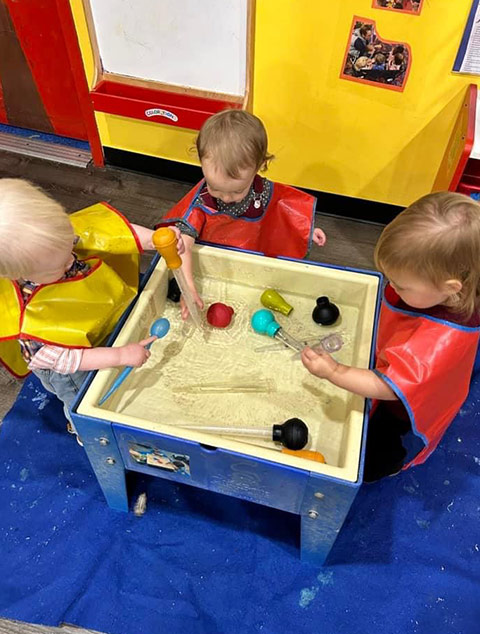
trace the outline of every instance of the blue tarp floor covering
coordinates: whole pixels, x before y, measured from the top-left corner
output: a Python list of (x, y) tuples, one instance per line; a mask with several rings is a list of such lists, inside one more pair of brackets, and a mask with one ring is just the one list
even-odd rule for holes
[(109, 510), (82, 449), (66, 431), (61, 406), (54, 396), (46, 394), (35, 378), (28, 379), (0, 431), (0, 617), (53, 626), (66, 623), (113, 634), (284, 634), (334, 634), (399, 633), (479, 634), (480, 628), (480, 383), (473, 386), (470, 396), (435, 453), (425, 465), (361, 489), (327, 562), (323, 569), (300, 563), (298, 547), (299, 523), (296, 516), (184, 485), (136, 475), (131, 479), (132, 496), (147, 490), (149, 508), (142, 518)]

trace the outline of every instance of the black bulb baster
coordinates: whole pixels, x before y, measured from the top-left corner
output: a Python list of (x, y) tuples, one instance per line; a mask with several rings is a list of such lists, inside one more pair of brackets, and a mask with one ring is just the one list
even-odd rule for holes
[(280, 443), (288, 449), (293, 450), (300, 450), (304, 448), (308, 441), (308, 427), (301, 419), (293, 418), (288, 420), (281, 424), (273, 425), (273, 430), (272, 437), (273, 441)]
[(327, 296), (322, 296), (316, 299), (316, 305), (312, 313), (312, 319), (318, 324), (326, 326), (334, 324), (338, 319), (340, 315), (340, 312), (337, 306), (331, 302)]

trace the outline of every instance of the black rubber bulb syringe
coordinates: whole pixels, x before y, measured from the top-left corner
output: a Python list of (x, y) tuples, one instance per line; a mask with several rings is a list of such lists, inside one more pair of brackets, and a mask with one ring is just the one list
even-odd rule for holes
[(304, 448), (308, 441), (308, 427), (300, 418), (291, 418), (281, 424), (275, 424), (269, 428), (236, 427), (211, 425), (207, 426), (199, 425), (181, 425), (182, 428), (220, 435), (249, 436), (249, 437), (266, 438), (278, 443), (291, 450), (300, 450)]

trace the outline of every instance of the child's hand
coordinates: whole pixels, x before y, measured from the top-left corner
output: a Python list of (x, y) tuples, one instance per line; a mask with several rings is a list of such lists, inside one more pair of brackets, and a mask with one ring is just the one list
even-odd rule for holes
[[(181, 316), (184, 321), (188, 318), (189, 314), (189, 310), (182, 295), (180, 299), (181, 311)], [(204, 306), (204, 302), (203, 301), (196, 290), (197, 289), (191, 289), (192, 294), (195, 304), (200, 308), (198, 309), (203, 310)]]
[(326, 234), (319, 228), (315, 228), (312, 236), (313, 242), (319, 246), (323, 246), (326, 242)]
[(123, 365), (127, 366), (140, 367), (147, 361), (151, 354), (149, 350), (144, 347), (157, 339), (157, 336), (152, 336), (137, 343), (131, 343), (119, 348), (120, 357), (118, 365)]
[[(140, 225), (132, 224), (133, 229), (135, 232), (143, 248), (147, 250), (155, 250), (155, 247), (152, 241), (154, 231)], [(170, 227), (174, 232), (177, 239), (177, 249), (179, 256), (185, 252), (185, 246), (183, 238), (181, 233), (179, 229), (174, 226)]]
[(171, 228), (174, 232), (176, 236), (177, 240), (177, 250), (179, 255), (182, 255), (185, 251), (185, 246), (182, 235), (180, 231), (177, 227), (173, 226), (168, 227)]
[(320, 378), (330, 379), (336, 370), (338, 366), (337, 362), (327, 353), (320, 348), (314, 350), (306, 346), (301, 353), (301, 360), (303, 364), (310, 373)]

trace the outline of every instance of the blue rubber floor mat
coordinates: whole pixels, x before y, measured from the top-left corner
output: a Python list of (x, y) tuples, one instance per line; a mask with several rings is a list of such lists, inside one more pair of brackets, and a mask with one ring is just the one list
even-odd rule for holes
[(149, 504), (145, 516), (118, 513), (108, 508), (82, 449), (66, 431), (60, 403), (43, 389), (35, 378), (29, 378), (0, 430), (0, 617), (54, 626), (63, 622), (112, 634), (255, 634), (333, 634), (400, 633), (477, 634), (480, 630), (480, 388), (477, 384), (435, 453), (424, 466), (361, 488), (325, 567), (318, 568), (300, 563), (298, 547), (299, 523), (296, 516), (185, 485), (133, 475), (130, 483), (132, 498), (146, 490)]
[(50, 143), (74, 147), (81, 149), (87, 150), (91, 149), (88, 142), (52, 134), (45, 133), (25, 128), (21, 128), (4, 124), (0, 124), (0, 132), (11, 134), (31, 139), (36, 139)]

